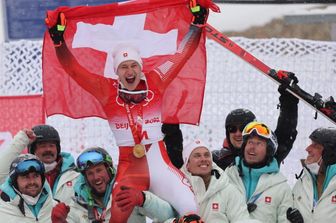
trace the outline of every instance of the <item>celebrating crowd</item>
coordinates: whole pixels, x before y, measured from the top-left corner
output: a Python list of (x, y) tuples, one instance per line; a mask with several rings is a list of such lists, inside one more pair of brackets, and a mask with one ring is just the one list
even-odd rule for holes
[[(335, 177), (336, 173), (336, 128), (317, 128), (310, 135), (311, 144), (306, 148), (307, 156), (302, 162), (303, 168), (292, 190), (286, 182), (286, 178), (279, 172), (279, 164), (275, 156), (279, 147), (276, 136), (264, 123), (252, 120), (242, 129), (239, 122), (229, 127), (237, 130), (228, 134), (240, 134), (242, 141), (240, 152), (229, 166), (224, 170), (213, 162), (213, 155), (207, 145), (199, 139), (193, 140), (183, 146), (182, 159), (184, 163), (181, 170), (190, 183), (198, 208), (194, 213), (179, 213), (171, 204), (149, 191), (143, 191), (125, 186), (115, 196), (111, 196), (115, 184), (116, 170), (111, 157), (105, 149), (98, 147), (88, 148), (81, 153), (75, 162), (69, 153), (61, 152), (60, 138), (56, 129), (48, 125), (40, 125), (19, 131), (8, 148), (2, 151), (0, 170), (1, 174), (0, 215), (5, 222), (114, 222), (110, 212), (112, 199), (115, 199), (117, 206), (123, 211), (132, 211), (127, 222), (146, 222), (146, 216), (156, 222), (296, 222), (329, 222), (334, 218), (334, 205), (336, 201)], [(241, 121), (244, 121), (243, 110), (249, 115), (250, 111), (240, 109)], [(26, 146), (30, 149), (28, 154), (20, 154)]]
[[(241, 108), (230, 111), (225, 120), (226, 137), (222, 149), (210, 148), (205, 142), (198, 138), (183, 144), (183, 135), (178, 124), (142, 123), (142, 119), (161, 117), (161, 108), (162, 98), (166, 89), (195, 50), (205, 28), (209, 9), (218, 10), (217, 6), (207, 0), (191, 1), (189, 5), (193, 18), (189, 30), (178, 47), (178, 51), (162, 64), (149, 72), (144, 73), (142, 60), (136, 47), (120, 45), (114, 53), (114, 68), (118, 77), (117, 81), (93, 74), (80, 65), (68, 47), (64, 37), (66, 26), (66, 18), (63, 13), (59, 13), (57, 24), (49, 27), (50, 36), (54, 44), (57, 57), (62, 67), (71, 79), (95, 97), (107, 115), (119, 149), (119, 161), (117, 167), (106, 149), (97, 146), (88, 148), (82, 151), (75, 160), (71, 154), (61, 147), (61, 139), (57, 130), (49, 125), (37, 125), (29, 129), (23, 129), (15, 135), (9, 147), (0, 152), (0, 217), (3, 222), (51, 222), (55, 223), (80, 222), (145, 223), (148, 217), (154, 222), (177, 223), (194, 223), (198, 222), (217, 223), (256, 223), (260, 222), (275, 223), (332, 222), (336, 213), (336, 128), (317, 128), (307, 137), (312, 141), (306, 149), (307, 157), (302, 161), (302, 172), (297, 175), (297, 182), (293, 188), (288, 185), (286, 177), (280, 173), (281, 164), (291, 150), (297, 134), (298, 105), (299, 100), (287, 91), (288, 83), (283, 83), (279, 88), (280, 114), (274, 131), (251, 111)], [(112, 127), (119, 123), (128, 123), (129, 129), (117, 129)], [(292, 74), (291, 81), (298, 82), (296, 77)], [(119, 105), (114, 104), (117, 96)], [(28, 147), (28, 153), (22, 153)], [(145, 130), (147, 137), (142, 137)]]

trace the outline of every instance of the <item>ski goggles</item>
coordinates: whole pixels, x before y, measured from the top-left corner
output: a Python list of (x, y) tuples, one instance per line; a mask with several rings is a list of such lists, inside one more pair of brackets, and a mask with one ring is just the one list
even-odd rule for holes
[(242, 125), (238, 126), (230, 125), (227, 127), (227, 131), (230, 133), (235, 133), (239, 130), (241, 132), (243, 132), (244, 126)]
[(253, 121), (246, 125), (242, 132), (243, 137), (244, 136), (249, 135), (253, 132), (257, 133), (260, 136), (266, 138), (270, 138), (272, 137), (272, 133), (270, 129), (264, 124), (260, 122), (257, 122)]
[(90, 166), (97, 165), (103, 163), (108, 162), (112, 163), (112, 158), (109, 156), (107, 156), (97, 151), (89, 151), (80, 155), (77, 159), (77, 167), (79, 171), (83, 171), (87, 169)]
[(27, 160), (19, 162), (15, 168), (15, 173), (20, 174), (25, 174), (31, 172), (36, 172), (42, 174), (45, 172), (44, 166), (40, 161), (32, 159), (33, 160)]

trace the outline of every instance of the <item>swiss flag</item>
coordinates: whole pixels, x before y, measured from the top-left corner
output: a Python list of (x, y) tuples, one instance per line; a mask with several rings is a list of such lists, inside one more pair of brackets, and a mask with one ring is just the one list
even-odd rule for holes
[(31, 95), (29, 96), (1, 96), (0, 99), (0, 149), (4, 148), (8, 146), (13, 136), (20, 130), (24, 128), (30, 128), (38, 124), (43, 124), (45, 121), (44, 115), (42, 95)]
[(265, 203), (266, 203), (270, 204), (272, 201), (272, 197), (266, 196), (265, 199)]
[[(70, 50), (80, 64), (92, 73), (114, 79), (116, 78), (113, 68), (113, 59), (111, 53), (118, 44), (125, 43), (137, 46), (144, 62), (144, 72), (151, 70), (158, 64), (162, 63), (166, 57), (175, 53), (183, 37), (188, 31), (192, 16), (188, 7), (189, 0), (138, 0), (91, 7), (61, 7), (48, 12), (50, 23), (55, 25), (59, 12), (64, 12), (67, 22), (64, 38)], [(45, 97), (46, 111), (48, 116), (55, 114), (63, 114), (73, 118), (78, 118), (95, 116), (107, 119), (106, 115), (98, 101), (89, 93), (82, 88), (66, 74), (56, 57), (54, 46), (47, 31), (44, 38), (43, 55), (43, 84)], [(178, 123), (199, 124), (205, 85), (206, 64), (205, 37), (203, 33), (200, 43), (195, 52), (189, 59), (173, 82), (169, 85), (163, 97), (162, 116), (163, 121), (169, 123)]]
[(334, 203), (336, 203), (336, 195), (334, 196), (332, 196), (331, 202)]
[(219, 203), (215, 202), (217, 203), (212, 203), (212, 210), (214, 211), (218, 211), (219, 209)]

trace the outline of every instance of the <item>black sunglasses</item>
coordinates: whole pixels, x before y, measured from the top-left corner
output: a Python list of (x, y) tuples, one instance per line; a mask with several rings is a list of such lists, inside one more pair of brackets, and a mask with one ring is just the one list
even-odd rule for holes
[(241, 125), (242, 126), (228, 126), (227, 129), (229, 133), (234, 133), (238, 131), (238, 129), (241, 133), (242, 132), (245, 126)]

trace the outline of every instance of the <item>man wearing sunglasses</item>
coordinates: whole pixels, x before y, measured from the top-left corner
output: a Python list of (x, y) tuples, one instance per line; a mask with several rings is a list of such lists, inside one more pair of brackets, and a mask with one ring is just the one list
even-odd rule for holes
[[(241, 152), (241, 147), (243, 143), (243, 139), (242, 132), (247, 123), (257, 120), (256, 117), (249, 109), (239, 108), (231, 111), (227, 116), (225, 122), (226, 137), (224, 140), (222, 149), (212, 151), (214, 162), (224, 170), (234, 161), (235, 157), (239, 156)], [(279, 100), (280, 102), (280, 112), (276, 129), (275, 134), (277, 137), (279, 145), (277, 150), (274, 156), (278, 162), (279, 165), (283, 161), (290, 151), (296, 138), (297, 133), (296, 129), (297, 125), (298, 109), (298, 104), (299, 100), (288, 92), (286, 90), (286, 84), (282, 84), (278, 90), (280, 94)], [(292, 77), (295, 83), (299, 82), (293, 73)]]
[(49, 223), (51, 217), (52, 209), (56, 202), (52, 199), (52, 195), (48, 184), (45, 180), (44, 172), (45, 172), (43, 163), (35, 156), (31, 154), (23, 154), (16, 157), (10, 166), (9, 176), (1, 186), (0, 203), (0, 216), (1, 222), (26, 222), (24, 223), (34, 222)]
[[(302, 160), (303, 169), (297, 178), (298, 179), (293, 189), (294, 205), (302, 214), (305, 223), (322, 222), (334, 222), (336, 218), (336, 148), (336, 128), (317, 128), (310, 134), (311, 144), (306, 148), (307, 154), (306, 160)], [(293, 216), (294, 219), (297, 216)]]
[[(53, 222), (66, 222), (70, 223), (81, 222), (109, 222), (113, 217), (110, 212), (111, 206), (111, 193), (114, 183), (116, 171), (113, 165), (111, 156), (103, 149), (99, 147), (93, 147), (83, 151), (77, 158), (77, 167), (81, 174), (75, 186), (75, 196), (73, 200), (70, 204), (70, 211), (68, 214), (68, 208), (62, 203), (58, 204), (54, 209)], [(132, 213), (126, 222), (146, 222), (146, 216), (159, 222), (175, 222), (176, 213), (168, 202), (164, 201), (148, 191), (143, 191), (125, 186), (121, 186), (122, 190), (113, 198), (120, 209), (126, 212), (131, 211)], [(193, 222), (191, 221), (183, 221), (186, 222)]]
[(73, 188), (75, 180), (79, 175), (75, 170), (75, 166), (74, 159), (70, 153), (65, 152), (61, 152), (60, 139), (59, 135), (56, 129), (49, 125), (37, 125), (32, 128), (32, 130), (26, 129), (21, 130), (14, 136), (13, 140), (8, 148), (1, 152), (0, 165), (0, 173), (2, 180), (6, 176), (5, 174), (11, 161), (20, 154), (28, 147), (28, 152), (37, 156), (43, 163), (45, 167), (45, 177), (52, 191), (54, 199), (67, 203), (69, 203), (74, 193)]
[[(251, 218), (264, 222), (274, 223), (275, 222), (293, 222), (288, 220), (287, 211), (289, 216), (293, 212), (292, 208), (293, 204), (291, 190), (286, 178), (279, 172), (279, 165), (277, 160), (274, 156), (278, 148), (276, 135), (263, 123), (253, 121), (246, 125), (242, 133), (243, 137), (242, 151), (240, 156), (235, 158), (235, 163), (225, 170), (230, 180), (236, 187), (239, 191), (245, 197), (247, 205)], [(296, 214), (299, 211), (294, 210)]]

